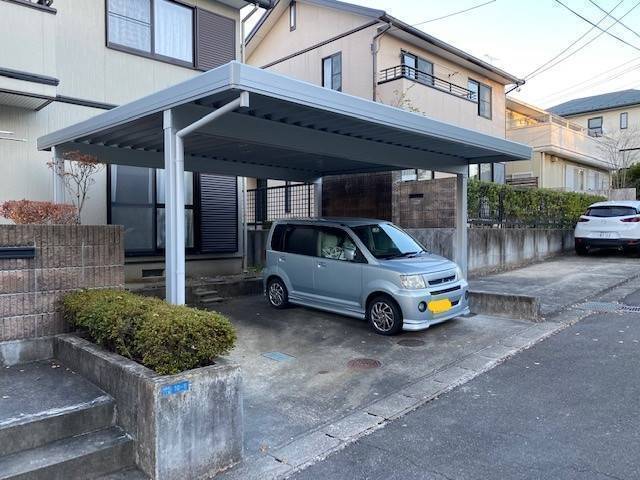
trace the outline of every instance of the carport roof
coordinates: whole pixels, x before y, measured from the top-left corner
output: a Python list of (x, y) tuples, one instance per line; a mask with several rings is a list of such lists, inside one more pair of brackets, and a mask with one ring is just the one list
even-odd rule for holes
[(185, 138), (185, 169), (200, 172), (305, 181), (327, 175), (355, 173), (411, 168), (457, 172), (470, 163), (489, 163), (530, 159), (531, 147), (442, 122), (420, 115), (325, 88), (236, 62), (231, 62), (186, 81), (37, 139), (39, 150), (49, 150), (53, 147), (62, 152), (76, 150), (95, 155), (100, 162), (164, 168), (163, 112), (170, 109), (179, 128), (186, 126), (239, 96), (241, 92), (249, 92), (249, 106), (227, 114)]

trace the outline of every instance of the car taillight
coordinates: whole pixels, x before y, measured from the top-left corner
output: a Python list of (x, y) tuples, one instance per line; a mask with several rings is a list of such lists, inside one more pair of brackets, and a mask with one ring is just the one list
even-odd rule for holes
[(629, 223), (636, 223), (640, 222), (640, 216), (636, 216), (638, 217), (633, 217), (629, 218), (621, 219), (622, 222)]
[(577, 221), (582, 222), (588, 222), (591, 221), (587, 218), (582, 217)]

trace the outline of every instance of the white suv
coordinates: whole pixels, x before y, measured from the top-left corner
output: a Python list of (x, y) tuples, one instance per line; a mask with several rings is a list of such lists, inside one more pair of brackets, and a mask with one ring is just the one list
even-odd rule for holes
[(588, 208), (586, 213), (580, 217), (575, 229), (575, 248), (577, 254), (584, 255), (594, 248), (614, 248), (623, 250), (629, 253), (640, 253), (640, 201), (607, 201), (593, 204)]

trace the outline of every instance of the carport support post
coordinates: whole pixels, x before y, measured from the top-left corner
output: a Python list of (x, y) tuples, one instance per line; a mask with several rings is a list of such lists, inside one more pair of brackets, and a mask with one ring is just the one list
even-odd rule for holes
[(462, 270), (465, 279), (468, 274), (468, 208), (467, 202), (468, 174), (466, 170), (456, 174), (456, 225), (455, 248), (455, 259), (457, 263)]
[(64, 180), (65, 168), (64, 159), (56, 147), (52, 147), (53, 160), (52, 163), (53, 192), (53, 203), (64, 203), (65, 199), (65, 187)]
[(165, 110), (163, 116), (164, 139), (165, 191), (165, 263), (166, 301), (173, 304), (177, 303), (175, 280), (176, 267), (175, 256), (176, 251), (174, 238), (175, 226), (174, 204), (176, 203), (175, 180), (175, 171), (174, 167), (176, 152), (176, 148), (175, 144), (177, 129), (174, 123), (174, 118), (172, 110)]

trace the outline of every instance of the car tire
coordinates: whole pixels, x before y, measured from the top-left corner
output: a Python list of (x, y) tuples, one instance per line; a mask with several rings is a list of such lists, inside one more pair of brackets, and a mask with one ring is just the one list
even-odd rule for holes
[(366, 317), (369, 324), (374, 331), (379, 334), (389, 336), (396, 335), (402, 331), (403, 325), (402, 313), (397, 303), (390, 297), (386, 295), (378, 295), (370, 300), (367, 306)]
[(576, 246), (575, 249), (577, 255), (582, 256), (586, 256), (588, 253), (588, 248), (585, 246)]
[(277, 309), (282, 309), (287, 307), (289, 303), (288, 296), (288, 291), (283, 281), (279, 278), (273, 278), (268, 281), (266, 294), (270, 305)]

